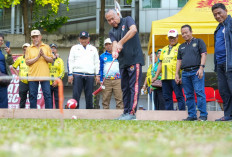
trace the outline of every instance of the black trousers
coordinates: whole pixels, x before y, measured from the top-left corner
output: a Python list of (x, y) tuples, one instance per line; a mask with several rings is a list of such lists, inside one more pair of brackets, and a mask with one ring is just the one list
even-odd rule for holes
[(29, 92), (29, 84), (26, 84), (20, 81), (19, 84), (19, 89), (20, 103), (20, 108), (25, 108), (26, 101), (27, 97), (27, 93)]
[(84, 89), (86, 104), (86, 109), (92, 109), (93, 107), (93, 95), (92, 97), (93, 90), (94, 80), (94, 76), (75, 75), (73, 75), (74, 80), (73, 81), (73, 98), (77, 101), (78, 105), (78, 109), (80, 105), (79, 104), (80, 97), (82, 92), (83, 87)]
[(223, 100), (224, 116), (228, 117), (232, 117), (232, 71), (226, 71), (226, 65), (225, 63), (223, 64), (219, 64), (218, 63), (217, 68), (218, 84), (219, 92)]
[(58, 86), (54, 87), (50, 85), (51, 92), (52, 104), (53, 107), (53, 95), (54, 93), (54, 97), (56, 109), (59, 109), (59, 103), (58, 90)]
[(8, 108), (8, 90), (7, 92), (8, 87), (4, 87), (0, 86), (0, 108)]
[(165, 110), (165, 101), (163, 97), (162, 88), (158, 88), (153, 91), (154, 96), (154, 100), (155, 110)]
[(129, 114), (133, 114), (135, 113), (137, 109), (137, 105), (139, 100), (139, 94), (141, 82), (142, 74), (142, 67), (140, 64), (136, 64), (125, 68), (121, 68), (120, 70), (121, 80), (121, 86), (123, 93), (124, 112), (124, 114), (129, 113)]

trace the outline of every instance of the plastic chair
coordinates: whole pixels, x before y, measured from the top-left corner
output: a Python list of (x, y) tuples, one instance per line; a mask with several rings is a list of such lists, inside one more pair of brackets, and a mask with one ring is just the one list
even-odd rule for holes
[(215, 90), (215, 95), (216, 101), (220, 106), (222, 110), (223, 111), (224, 111), (223, 106), (223, 101), (221, 97), (218, 89)]
[[(173, 103), (178, 103), (178, 101), (176, 97), (174, 90), (172, 94), (173, 98)], [(185, 101), (186, 103), (186, 99), (183, 88), (182, 91)], [(176, 107), (177, 109), (178, 105), (176, 105)], [(173, 105), (175, 106), (175, 104)], [(175, 108), (175, 107), (174, 107), (174, 108)]]
[(215, 95), (215, 90), (211, 87), (205, 87), (206, 102), (208, 103), (209, 102), (215, 102), (214, 105), (215, 103), (216, 110), (217, 112), (217, 107)]
[(177, 103), (178, 102), (176, 98), (176, 97), (174, 90), (172, 95), (173, 97), (173, 103)]
[[(176, 97), (174, 90), (173, 93), (173, 102), (175, 103), (179, 102), (178, 101)], [(184, 96), (186, 102), (186, 96), (185, 98), (184, 90), (182, 88), (183, 97)]]
[[(215, 108), (217, 111), (217, 106), (216, 102), (215, 93), (214, 89), (211, 87), (205, 87), (206, 102), (206, 103), (211, 102), (215, 102)], [(197, 105), (197, 96), (195, 92), (194, 91), (195, 101)]]

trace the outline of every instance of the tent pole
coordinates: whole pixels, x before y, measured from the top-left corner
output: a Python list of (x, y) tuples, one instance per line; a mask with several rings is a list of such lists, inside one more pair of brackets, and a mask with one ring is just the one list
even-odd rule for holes
[[(147, 105), (147, 109), (150, 110), (150, 96), (148, 92), (147, 96), (148, 104)], [(148, 69), (150, 64), (149, 54), (148, 57)]]
[[(156, 57), (155, 54), (155, 35), (152, 35), (152, 65), (154, 69), (155, 57)], [(155, 110), (154, 105), (154, 98), (153, 100), (154, 95), (153, 97), (154, 92), (153, 91), (151, 95), (152, 97), (152, 110)]]

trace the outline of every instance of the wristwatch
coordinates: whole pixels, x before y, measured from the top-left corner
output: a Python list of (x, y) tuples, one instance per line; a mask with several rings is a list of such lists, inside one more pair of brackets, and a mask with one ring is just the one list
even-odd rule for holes
[(202, 66), (204, 69), (205, 67), (205, 65), (199, 65)]

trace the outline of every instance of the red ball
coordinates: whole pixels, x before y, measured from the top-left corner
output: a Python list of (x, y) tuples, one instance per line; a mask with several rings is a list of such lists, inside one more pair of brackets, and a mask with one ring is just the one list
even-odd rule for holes
[(70, 109), (75, 109), (77, 106), (77, 101), (74, 99), (69, 99), (67, 102), (67, 107)]

